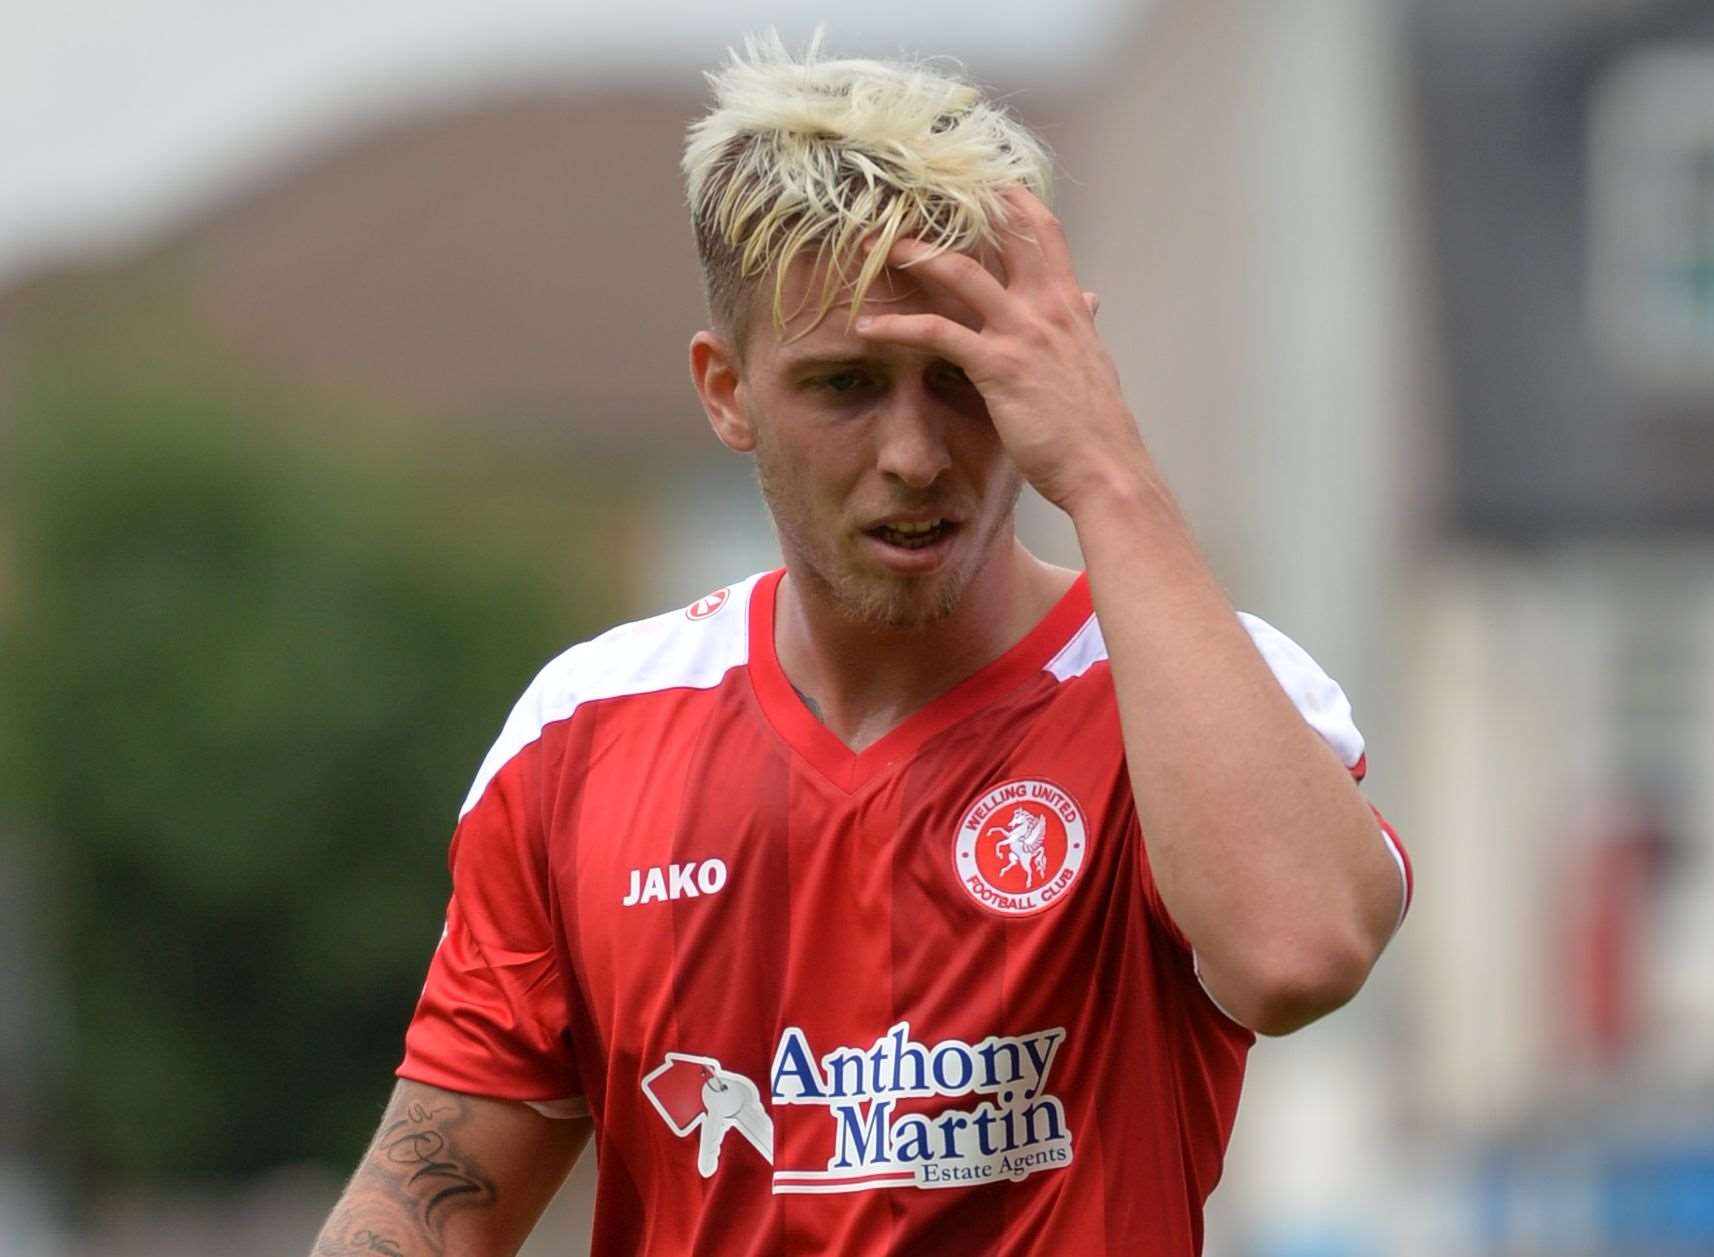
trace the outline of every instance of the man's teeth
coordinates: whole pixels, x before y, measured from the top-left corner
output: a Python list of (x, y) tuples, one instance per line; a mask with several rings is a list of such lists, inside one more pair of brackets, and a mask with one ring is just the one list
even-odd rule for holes
[(923, 548), (935, 543), (946, 526), (944, 518), (923, 522), (894, 522), (883, 524), (873, 531), (891, 545), (909, 549)]

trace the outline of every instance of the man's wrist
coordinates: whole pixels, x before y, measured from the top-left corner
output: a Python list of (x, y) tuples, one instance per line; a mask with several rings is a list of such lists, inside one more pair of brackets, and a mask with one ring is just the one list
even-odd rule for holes
[(1062, 504), (1080, 536), (1086, 540), (1118, 530), (1137, 528), (1175, 532), (1187, 531), (1181, 510), (1152, 459), (1140, 447), (1133, 458), (1123, 461), (1111, 460), (1078, 479), (1076, 492)]
[(1179, 505), (1151, 461), (1139, 466), (1117, 470), (1090, 483), (1069, 509), (1081, 553), (1092, 584), (1104, 590), (1147, 587), (1156, 606), (1188, 599), (1209, 606), (1228, 604)]

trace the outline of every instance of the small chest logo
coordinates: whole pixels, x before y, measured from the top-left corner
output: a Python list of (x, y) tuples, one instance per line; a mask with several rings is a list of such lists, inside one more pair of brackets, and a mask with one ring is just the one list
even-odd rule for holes
[(1001, 915), (1020, 916), (1038, 913), (1054, 905), (1069, 891), (1079, 873), (1087, 851), (1087, 832), (1082, 807), (1062, 788), (1037, 778), (1004, 782), (985, 793), (964, 814), (954, 836), (953, 861), (961, 886), (980, 905)]
[(717, 894), (724, 888), (728, 879), (728, 868), (720, 858), (711, 858), (706, 860), (630, 869), (626, 896), (622, 899), (621, 907)]
[(771, 1165), (773, 1158), (773, 1121), (762, 1104), (757, 1086), (747, 1077), (722, 1069), (717, 1059), (668, 1051), (663, 1064), (641, 1079), (641, 1086), (652, 1105), (675, 1134), (683, 1138), (700, 1129), (697, 1168), (703, 1178), (713, 1177), (719, 1166), (726, 1133), (735, 1127)]
[(685, 615), (691, 620), (696, 621), (708, 619), (721, 610), (728, 600), (730, 592), (728, 588), (721, 588), (710, 593), (692, 603), (686, 610)]

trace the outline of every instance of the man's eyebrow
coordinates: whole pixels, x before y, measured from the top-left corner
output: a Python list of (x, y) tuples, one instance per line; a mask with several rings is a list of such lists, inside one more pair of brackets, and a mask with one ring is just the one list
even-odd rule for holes
[(794, 372), (807, 369), (822, 370), (839, 370), (870, 365), (874, 360), (870, 357), (859, 354), (833, 354), (806, 353), (800, 355), (787, 355), (783, 364), (785, 370)]

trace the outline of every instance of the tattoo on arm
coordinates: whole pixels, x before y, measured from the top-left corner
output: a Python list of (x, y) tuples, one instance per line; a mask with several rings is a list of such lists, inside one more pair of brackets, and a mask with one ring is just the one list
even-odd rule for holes
[(404, 1188), (419, 1206), (421, 1219), (437, 1237), (447, 1212), (464, 1204), (491, 1204), (495, 1196), (493, 1185), (466, 1166), (444, 1131), (431, 1125), (437, 1117), (454, 1106), (439, 1106), (431, 1110), (413, 1101), (405, 1116), (384, 1129), (377, 1141), (377, 1154), (404, 1173)]
[(373, 1253), (385, 1257), (407, 1257), (395, 1239), (373, 1230), (363, 1228), (352, 1232), (344, 1243), (335, 1237), (322, 1238), (315, 1249), (317, 1257), (344, 1257), (356, 1253)]
[[(498, 1189), (458, 1146), (457, 1129), (467, 1115), (463, 1102), (409, 1102), (383, 1125), (316, 1246), (317, 1257), (437, 1257), (444, 1252), (445, 1219), (458, 1210), (494, 1205)], [(409, 1222), (390, 1226), (384, 1219), (402, 1219)]]

